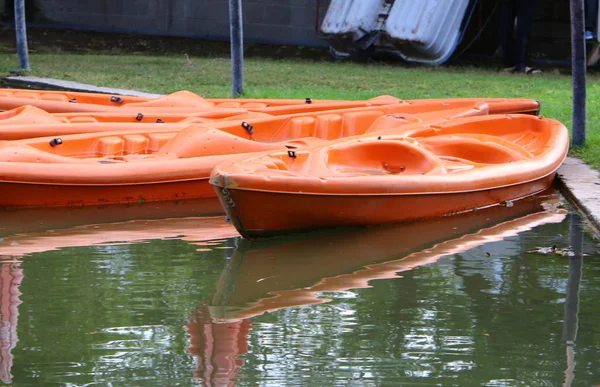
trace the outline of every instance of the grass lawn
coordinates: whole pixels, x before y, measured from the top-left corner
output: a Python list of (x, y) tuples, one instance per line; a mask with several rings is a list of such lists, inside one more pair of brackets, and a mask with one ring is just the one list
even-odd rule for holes
[[(325, 60), (309, 60), (301, 58), (273, 59), (250, 57), (245, 60), (245, 98), (259, 98), (365, 99), (385, 94), (405, 99), (456, 97), (514, 97), (540, 100), (543, 115), (559, 120), (570, 128), (572, 120), (572, 95), (571, 76), (551, 69), (540, 75), (519, 75), (503, 73), (496, 70), (470, 67), (445, 66), (436, 68), (404, 66), (397, 63), (373, 63), (363, 64)], [(171, 54), (153, 55), (130, 53), (116, 55), (76, 54), (63, 52), (58, 54), (40, 53), (30, 55), (32, 75), (74, 81), (101, 86), (133, 89), (157, 93), (168, 93), (185, 89), (207, 97), (229, 97), (231, 93), (231, 67), (228, 57), (189, 56), (184, 54)], [(581, 158), (594, 168), (600, 169), (600, 111), (597, 107), (600, 98), (599, 73), (588, 74), (587, 93), (587, 138), (585, 147), (571, 149), (571, 154)], [(0, 75), (19, 68), (17, 56), (13, 53), (2, 53), (0, 57)]]

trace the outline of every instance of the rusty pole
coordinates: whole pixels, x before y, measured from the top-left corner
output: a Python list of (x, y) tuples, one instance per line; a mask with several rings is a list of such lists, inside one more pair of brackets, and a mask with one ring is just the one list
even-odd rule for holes
[(573, 124), (573, 143), (577, 146), (581, 146), (585, 144), (586, 130), (586, 49), (584, 37), (584, 0), (570, 0), (571, 20), (571, 40), (572, 62), (573, 112), (572, 120)]
[(16, 33), (16, 41), (19, 61), (21, 69), (25, 71), (30, 71), (30, 67), (28, 53), (25, 13), (25, 0), (15, 0), (14, 3), (15, 25)]

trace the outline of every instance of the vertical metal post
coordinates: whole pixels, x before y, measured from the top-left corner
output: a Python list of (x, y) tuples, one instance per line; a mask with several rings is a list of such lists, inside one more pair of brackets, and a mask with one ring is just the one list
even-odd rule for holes
[(232, 97), (236, 98), (244, 93), (243, 86), (243, 69), (244, 65), (243, 54), (243, 38), (242, 11), (241, 0), (229, 0), (230, 26), (231, 55), (232, 71)]
[(585, 143), (586, 129), (586, 49), (584, 37), (584, 0), (570, 0), (571, 20), (571, 38), (573, 90), (573, 143), (577, 146), (581, 146)]
[(29, 71), (30, 67), (28, 54), (27, 35), (26, 31), (25, 8), (25, 0), (15, 0), (14, 3), (15, 18), (16, 40), (18, 54), (20, 66), (21, 69), (25, 71)]

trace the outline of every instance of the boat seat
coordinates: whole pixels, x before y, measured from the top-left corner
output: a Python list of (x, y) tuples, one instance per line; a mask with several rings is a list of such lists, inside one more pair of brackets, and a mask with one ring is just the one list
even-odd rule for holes
[(462, 135), (442, 135), (418, 139), (419, 143), (425, 148), (439, 156), (455, 158), (481, 164), (500, 164), (533, 158), (532, 155), (521, 147), (501, 138), (495, 136), (471, 134), (464, 134)]
[(429, 173), (441, 167), (441, 161), (432, 153), (408, 141), (396, 140), (381, 140), (377, 141), (355, 142), (334, 147), (327, 150), (327, 167), (337, 174), (341, 173), (381, 174), (424, 174)]

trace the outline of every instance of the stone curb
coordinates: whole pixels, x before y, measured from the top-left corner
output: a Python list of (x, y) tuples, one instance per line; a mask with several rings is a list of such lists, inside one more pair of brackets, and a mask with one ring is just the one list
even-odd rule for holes
[[(587, 218), (597, 235), (600, 235), (600, 198), (600, 173), (592, 169), (582, 161), (568, 156), (557, 172), (557, 179), (563, 193)], [(29, 88), (59, 90), (103, 93), (147, 97), (159, 97), (163, 95), (123, 89), (108, 88), (74, 82), (28, 76), (8, 77), (5, 79), (10, 87)]]
[(6, 84), (10, 87), (27, 89), (30, 88), (34, 89), (55, 90), (82, 92), (90, 92), (112, 94), (156, 98), (163, 96), (163, 95), (124, 89), (102, 87), (75, 82), (29, 76), (22, 76), (18, 77), (5, 77)]
[(561, 187), (561, 192), (585, 215), (596, 234), (600, 236), (600, 173), (587, 165), (582, 160), (570, 157), (567, 157), (559, 169), (557, 175), (557, 179)]

